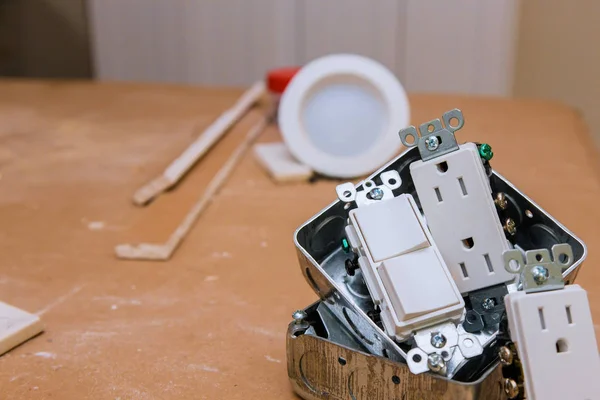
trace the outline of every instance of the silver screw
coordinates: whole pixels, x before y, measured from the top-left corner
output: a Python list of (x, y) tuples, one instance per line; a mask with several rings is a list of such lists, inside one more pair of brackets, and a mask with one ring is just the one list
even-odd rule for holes
[(509, 378), (505, 379), (503, 384), (505, 393), (508, 397), (510, 399), (516, 398), (519, 393), (519, 388), (517, 382), (512, 379), (507, 379)]
[(370, 194), (371, 198), (375, 200), (380, 200), (383, 198), (384, 194), (383, 190), (380, 188), (376, 188), (378, 187), (371, 189)]
[(495, 301), (491, 298), (485, 298), (482, 302), (482, 307), (486, 310), (492, 310), (495, 306), (496, 305)]
[(437, 137), (432, 135), (432, 136), (427, 137), (425, 140), (425, 144), (427, 148), (429, 151), (433, 151), (437, 149), (439, 146), (439, 141)]
[(447, 341), (446, 337), (442, 334), (439, 332), (435, 332), (431, 334), (431, 345), (435, 347), (436, 348), (441, 348), (445, 346)]
[(508, 347), (504, 346), (499, 349), (499, 355), (500, 361), (503, 365), (507, 366), (512, 364), (513, 362), (513, 353)]
[(535, 282), (539, 285), (540, 285), (546, 282), (549, 278), (549, 272), (547, 268), (537, 265), (539, 266), (536, 266), (531, 269), (531, 273)]
[(301, 310), (297, 310), (292, 314), (292, 318), (293, 318), (295, 323), (298, 324), (302, 324), (307, 317), (307, 313), (305, 311)]
[(436, 353), (433, 353), (428, 356), (428, 366), (430, 370), (437, 373), (442, 372), (444, 371), (446, 367), (446, 363), (441, 355), (440, 355)]

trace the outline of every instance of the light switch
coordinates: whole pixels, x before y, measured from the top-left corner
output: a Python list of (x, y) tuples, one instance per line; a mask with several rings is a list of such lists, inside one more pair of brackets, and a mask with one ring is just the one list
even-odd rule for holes
[(410, 204), (407, 196), (399, 196), (392, 199), (373, 204), (366, 207), (360, 207), (350, 212), (351, 217), (355, 218), (368, 250), (374, 262), (378, 262), (409, 252), (424, 248), (429, 246), (429, 242)]

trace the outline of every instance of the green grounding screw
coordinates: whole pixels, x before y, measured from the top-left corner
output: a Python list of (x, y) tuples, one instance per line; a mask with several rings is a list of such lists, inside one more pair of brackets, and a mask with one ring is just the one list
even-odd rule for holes
[(346, 238), (342, 238), (341, 242), (342, 246), (342, 250), (346, 253), (349, 253), (350, 249), (350, 247), (347, 239)]
[(494, 154), (490, 145), (485, 143), (484, 143), (480, 145), (479, 149), (479, 153), (482, 158), (488, 161), (492, 159)]

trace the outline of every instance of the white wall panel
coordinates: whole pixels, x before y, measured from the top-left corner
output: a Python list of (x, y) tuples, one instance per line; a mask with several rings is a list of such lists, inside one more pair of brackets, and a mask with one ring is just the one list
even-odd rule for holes
[(406, 85), (408, 89), (427, 92), (459, 92), (502, 95), (510, 94), (516, 45), (514, 41), (516, 36), (517, 0), (487, 1), (465, 0), (442, 1), (438, 0), (408, 0), (408, 16), (406, 48), (407, 69), (406, 74)]
[(334, 52), (354, 52), (376, 59), (393, 70), (409, 90), (497, 94), (508, 94), (512, 85), (517, 7), (519, 0), (480, 1), (472, 0), (318, 0), (89, 0), (90, 19), (93, 30), (95, 65), (98, 79), (176, 82), (215, 85), (246, 85), (261, 77), (269, 67), (303, 63), (322, 55)]
[(399, 75), (403, 72), (404, 56), (404, 38), (402, 34), (405, 23), (404, 6), (406, 1), (396, 0), (330, 0), (326, 1), (314, 0), (305, 0), (304, 5), (304, 19), (306, 23), (303, 41), (303, 60), (307, 61), (332, 52), (352, 52), (361, 54), (378, 60)]

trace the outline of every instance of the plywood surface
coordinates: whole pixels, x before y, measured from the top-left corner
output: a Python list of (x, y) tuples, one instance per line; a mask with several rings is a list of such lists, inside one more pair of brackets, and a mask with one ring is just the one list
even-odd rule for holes
[[(143, 210), (129, 201), (134, 190), (158, 173), (195, 138), (195, 134), (232, 103), (242, 91), (158, 86), (52, 82), (0, 81), (0, 300), (42, 316), (46, 332), (0, 358), (0, 399), (294, 399), (286, 375), (284, 334), (292, 311), (315, 300), (297, 265), (292, 235), (295, 228), (335, 198), (335, 181), (275, 186), (248, 153), (230, 180), (169, 262), (117, 261), (112, 248), (121, 242), (164, 241), (253, 123), (252, 116), (244, 120), (174, 189)], [(590, 254), (578, 281), (589, 291), (596, 323), (600, 323), (600, 207), (596, 206), (600, 195), (599, 170), (587, 131), (577, 112), (555, 103), (452, 96), (412, 95), (413, 122), (427, 121), (456, 106), (464, 111), (466, 126), (457, 138), (491, 143), (495, 153), (493, 166), (587, 242)], [(275, 128), (263, 134), (263, 141), (278, 140)]]

